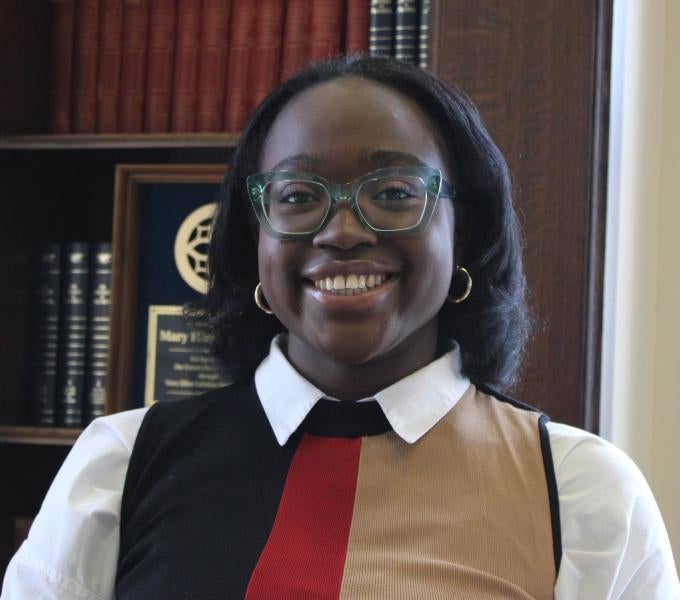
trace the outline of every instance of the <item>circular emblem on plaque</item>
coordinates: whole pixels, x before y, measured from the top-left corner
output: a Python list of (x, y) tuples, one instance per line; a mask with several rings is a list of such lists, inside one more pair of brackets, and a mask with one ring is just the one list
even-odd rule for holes
[(183, 280), (193, 289), (203, 294), (207, 293), (208, 281), (207, 263), (208, 257), (208, 246), (212, 231), (212, 224), (216, 207), (216, 203), (209, 203), (198, 208), (188, 215), (179, 228), (175, 239), (174, 254), (176, 266)]

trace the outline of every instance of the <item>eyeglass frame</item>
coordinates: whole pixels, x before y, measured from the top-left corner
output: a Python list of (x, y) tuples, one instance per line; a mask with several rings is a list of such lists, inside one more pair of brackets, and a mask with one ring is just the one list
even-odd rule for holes
[[(440, 169), (424, 166), (397, 166), (378, 169), (347, 183), (341, 184), (311, 173), (299, 171), (275, 171), (252, 174), (246, 178), (247, 191), (257, 217), (260, 224), (270, 236), (280, 240), (293, 239), (311, 239), (325, 227), (335, 213), (338, 205), (346, 203), (364, 228), (381, 238), (413, 235), (427, 226), (435, 209), (437, 201), (440, 196), (456, 199), (457, 188), (444, 180)], [(426, 194), (425, 205), (419, 220), (415, 225), (397, 229), (381, 229), (373, 227), (366, 219), (358, 205), (357, 194), (362, 184), (380, 177), (387, 177), (393, 174), (401, 176), (415, 176), (421, 179), (425, 185)], [(262, 198), (266, 185), (273, 182), (290, 179), (320, 184), (327, 191), (331, 204), (321, 222), (315, 229), (303, 232), (282, 232), (273, 228), (266, 214)]]

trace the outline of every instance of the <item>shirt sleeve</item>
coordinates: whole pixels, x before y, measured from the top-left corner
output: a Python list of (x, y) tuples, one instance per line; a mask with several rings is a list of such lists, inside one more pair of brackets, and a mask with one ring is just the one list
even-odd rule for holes
[(668, 536), (660, 513), (647, 482), (635, 464), (619, 449), (599, 437), (566, 425), (549, 423), (548, 427), (558, 490), (562, 539), (562, 558), (555, 590), (556, 600), (594, 599), (603, 600), (630, 600), (644, 598), (648, 600), (670, 600), (680, 598), (680, 587)]
[(1, 600), (56, 599), (62, 600), (81, 599), (113, 599), (119, 544), (120, 509), (124, 483), (132, 447), (144, 415), (148, 409), (144, 408), (97, 419), (87, 427), (77, 440), (54, 480), (33, 523), (28, 536), (8, 566), (2, 588)]

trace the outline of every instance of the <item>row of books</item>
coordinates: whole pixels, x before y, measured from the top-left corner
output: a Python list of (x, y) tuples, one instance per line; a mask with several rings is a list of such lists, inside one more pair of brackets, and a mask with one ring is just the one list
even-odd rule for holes
[(272, 88), (308, 62), (343, 53), (386, 54), (427, 67), (429, 0), (205, 0), (52, 0), (52, 20), (49, 131), (53, 133), (136, 133), (239, 132), (253, 110)]
[(273, 87), (308, 61), (321, 59), (343, 52), (359, 52), (368, 50), (369, 0), (155, 0), (52, 0), (52, 23), (49, 130), (53, 133), (139, 133), (240, 131), (252, 110)]
[(70, 242), (44, 244), (36, 256), (34, 276), (34, 296), (30, 388), (30, 420), (33, 425), (50, 426), (79, 427), (104, 414), (109, 340), (111, 266), (112, 262), (111, 243)]

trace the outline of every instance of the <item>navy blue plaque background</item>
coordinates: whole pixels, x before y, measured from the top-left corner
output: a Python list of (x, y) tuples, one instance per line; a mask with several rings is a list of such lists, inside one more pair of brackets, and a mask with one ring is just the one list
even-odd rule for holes
[(137, 190), (139, 207), (139, 247), (136, 319), (133, 367), (133, 389), (132, 408), (144, 406), (148, 313), (149, 305), (182, 305), (199, 297), (199, 293), (185, 283), (175, 265), (174, 246), (177, 231), (186, 217), (196, 209), (205, 204), (216, 201), (220, 184), (168, 183), (140, 183)]

